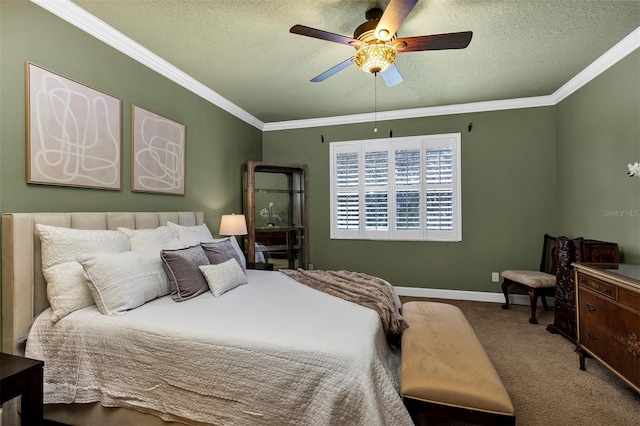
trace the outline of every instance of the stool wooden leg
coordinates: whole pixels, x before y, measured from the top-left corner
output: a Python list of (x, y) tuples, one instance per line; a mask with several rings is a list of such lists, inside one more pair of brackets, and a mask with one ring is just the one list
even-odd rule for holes
[(538, 322), (536, 318), (536, 307), (537, 303), (538, 295), (535, 289), (531, 289), (529, 290), (528, 290), (530, 301), (530, 305), (531, 317), (530, 315), (529, 323), (534, 324), (538, 324)]
[(549, 309), (547, 303), (545, 294), (543, 293), (541, 296), (542, 303), (543, 305), (543, 309), (546, 311), (550, 310)]
[(510, 305), (508, 290), (509, 285), (511, 284), (505, 279), (502, 284), (501, 287), (502, 287), (502, 291), (505, 297), (505, 304), (501, 305), (502, 309), (509, 309)]

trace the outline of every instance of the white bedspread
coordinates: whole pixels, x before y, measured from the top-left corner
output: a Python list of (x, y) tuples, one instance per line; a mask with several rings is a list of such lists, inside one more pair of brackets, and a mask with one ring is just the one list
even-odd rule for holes
[(100, 402), (106, 406), (127, 407), (154, 414), (166, 420), (223, 425), (412, 425), (411, 420), (398, 394), (399, 358), (387, 345), (379, 317), (374, 311), (311, 289), (279, 273), (248, 270), (249, 282), (215, 299), (210, 292), (181, 303), (174, 302), (169, 296), (154, 300), (121, 316), (104, 316), (93, 306), (72, 313), (51, 326), (49, 309), (38, 318), (29, 336), (26, 356), (45, 361), (45, 403)]

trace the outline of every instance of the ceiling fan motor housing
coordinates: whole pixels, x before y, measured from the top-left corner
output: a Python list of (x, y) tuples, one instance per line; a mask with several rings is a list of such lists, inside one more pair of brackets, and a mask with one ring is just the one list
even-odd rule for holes
[(372, 8), (367, 11), (365, 16), (366, 16), (367, 21), (356, 28), (354, 32), (354, 38), (366, 43), (378, 40), (375, 36), (375, 30), (383, 14), (383, 10), (378, 8)]

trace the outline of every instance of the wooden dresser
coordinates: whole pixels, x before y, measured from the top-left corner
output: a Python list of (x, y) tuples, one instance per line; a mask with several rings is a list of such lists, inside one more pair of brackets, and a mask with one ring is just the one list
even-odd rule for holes
[(578, 333), (577, 350), (580, 362), (580, 369), (585, 370), (585, 355), (589, 355), (598, 360), (629, 384), (635, 391), (640, 392), (640, 265), (619, 264), (617, 268), (606, 269), (592, 264), (574, 263), (574, 269), (577, 299), (577, 317)]

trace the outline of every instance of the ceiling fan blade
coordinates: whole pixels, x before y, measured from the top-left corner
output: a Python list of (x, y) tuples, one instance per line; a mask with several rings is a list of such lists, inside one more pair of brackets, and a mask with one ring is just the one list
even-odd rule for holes
[(388, 41), (395, 35), (399, 28), (418, 1), (419, 0), (391, 0), (387, 6), (375, 29), (375, 37), (383, 41)]
[[(396, 39), (393, 44), (398, 50), (398, 52), (406, 52), (432, 50), (459, 49), (466, 48), (469, 44), (473, 34), (470, 30), (465, 32), (449, 33), (443, 34), (419, 36)], [(406, 47), (401, 47), (406, 43)]]
[(393, 62), (388, 69), (381, 73), (381, 75), (387, 87), (392, 87), (403, 82), (403, 79), (398, 69)]
[(311, 82), (321, 82), (354, 63), (355, 61), (355, 57), (351, 57), (326, 71), (312, 79)]
[(319, 39), (333, 42), (347, 45), (355, 47), (361, 44), (361, 42), (354, 38), (341, 35), (305, 26), (301, 25), (294, 25), (290, 30), (291, 33), (315, 38)]

